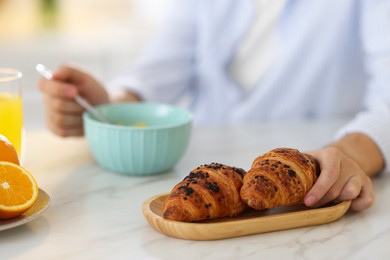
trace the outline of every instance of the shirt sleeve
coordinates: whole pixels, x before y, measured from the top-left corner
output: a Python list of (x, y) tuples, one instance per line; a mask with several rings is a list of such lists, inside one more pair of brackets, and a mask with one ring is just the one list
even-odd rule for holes
[(365, 99), (365, 110), (360, 113), (350, 122), (338, 131), (337, 136), (339, 138), (349, 133), (356, 132), (362, 133), (370, 137), (380, 149), (385, 160), (385, 171), (390, 172), (390, 14), (390, 0), (362, 0), (360, 6), (361, 10), (360, 12), (361, 20), (360, 27), (362, 47), (365, 60), (366, 70), (368, 74), (368, 84)]
[(177, 101), (184, 96), (188, 96), (192, 88), (195, 75), (194, 55), (195, 47), (195, 36), (196, 1), (186, 0), (187, 1), (177, 0), (172, 3), (172, 9), (165, 23), (161, 28), (145, 51), (132, 69), (124, 73), (108, 83), (109, 90), (126, 90), (134, 92), (140, 96), (145, 101), (172, 103)]

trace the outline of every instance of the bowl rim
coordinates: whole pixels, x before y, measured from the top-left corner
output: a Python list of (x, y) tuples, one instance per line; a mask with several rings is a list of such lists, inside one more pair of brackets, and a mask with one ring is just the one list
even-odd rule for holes
[(141, 101), (139, 102), (132, 102), (112, 103), (108, 103), (95, 106), (97, 109), (105, 107), (118, 106), (138, 105), (141, 106), (146, 105), (159, 106), (163, 106), (179, 110), (187, 114), (188, 116), (187, 120), (179, 123), (154, 126), (142, 127), (132, 126), (126, 125), (110, 124), (102, 122), (94, 118), (90, 112), (86, 111), (83, 112), (83, 120), (93, 124), (99, 125), (97, 126), (101, 127), (122, 130), (126, 129), (127, 130), (131, 129), (133, 131), (148, 131), (161, 129), (165, 129), (174, 128), (186, 125), (192, 123), (193, 119), (193, 115), (190, 111), (174, 105), (170, 104), (154, 102), (149, 102)]

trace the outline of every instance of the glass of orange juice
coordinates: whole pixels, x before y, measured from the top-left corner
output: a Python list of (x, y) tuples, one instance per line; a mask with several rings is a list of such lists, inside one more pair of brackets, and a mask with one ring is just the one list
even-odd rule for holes
[(21, 154), (22, 136), (23, 119), (22, 90), (22, 73), (16, 70), (5, 68), (0, 68), (0, 134), (5, 135), (13, 145), (17, 151), (20, 157)]

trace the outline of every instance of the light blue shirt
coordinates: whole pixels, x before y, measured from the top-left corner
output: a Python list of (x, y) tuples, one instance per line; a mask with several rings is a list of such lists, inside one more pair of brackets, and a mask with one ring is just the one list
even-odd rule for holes
[[(116, 79), (112, 84), (133, 90), (146, 100), (153, 101), (175, 103), (185, 100), (194, 115), (194, 123), (219, 123), (252, 122), (344, 117), (356, 117), (338, 132), (339, 136), (352, 132), (363, 132), (374, 140), (383, 152), (388, 166), (390, 159), (390, 0), (287, 0), (277, 25), (277, 44), (273, 62), (252, 89), (248, 90), (236, 83), (229, 74), (228, 68), (236, 49), (254, 17), (254, 9), (250, 0), (180, 0), (173, 5), (174, 9), (163, 29), (133, 71)], [(140, 84), (129, 84), (135, 77)]]

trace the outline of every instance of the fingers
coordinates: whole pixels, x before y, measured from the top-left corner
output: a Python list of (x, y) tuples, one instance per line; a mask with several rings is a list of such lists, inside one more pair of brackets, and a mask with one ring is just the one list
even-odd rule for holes
[(50, 124), (48, 124), (48, 128), (55, 134), (62, 137), (80, 136), (83, 136), (84, 134), (84, 132), (82, 128), (57, 128), (54, 126)]
[(60, 113), (55, 111), (49, 110), (47, 112), (47, 122), (48, 128), (56, 134), (63, 137), (74, 136), (79, 136), (83, 135), (83, 124), (81, 115), (77, 113), (73, 114)]
[(319, 201), (312, 206), (314, 207), (318, 207), (332, 201), (336, 202), (340, 202), (346, 200), (352, 200), (356, 198), (359, 194), (361, 190), (363, 185), (359, 177), (354, 176), (346, 180), (347, 179), (343, 178), (339, 179)]
[(40, 88), (44, 94), (43, 98), (45, 107), (47, 125), (50, 130), (56, 134), (63, 137), (72, 136), (79, 136), (83, 135), (82, 113), (84, 110), (80, 105), (75, 102), (72, 96), (76, 93), (69, 84), (65, 84), (60, 82), (43, 80), (43, 81), (47, 81), (40, 84)]
[(317, 205), (321, 203), (328, 202), (336, 198), (338, 190), (341, 189), (340, 184), (336, 183), (340, 176), (341, 162), (340, 158), (338, 155), (337, 151), (330, 150), (325, 153), (312, 154), (318, 161), (320, 165), (321, 173), (316, 182), (308, 193), (305, 197), (304, 202), (308, 207), (312, 207)]
[(55, 111), (59, 113), (76, 114), (81, 115), (81, 113), (85, 110), (80, 105), (73, 100), (69, 99), (64, 99), (48, 96), (50, 95), (44, 95), (44, 102), (47, 110), (50, 110)]
[(47, 80), (42, 78), (39, 82), (38, 85), (40, 90), (45, 94), (49, 96), (60, 98), (73, 99), (77, 94), (77, 89), (74, 85), (67, 83), (59, 81), (53, 80)]
[(58, 98), (54, 98), (47, 95), (44, 96), (47, 123), (48, 127), (56, 134), (63, 137), (72, 136), (78, 136), (83, 135), (83, 129), (82, 114), (84, 110), (79, 104), (72, 100)]
[(354, 211), (359, 211), (372, 207), (375, 201), (375, 198), (374, 193), (372, 187), (372, 183), (370, 179), (368, 178), (367, 182), (362, 187), (362, 189), (359, 195), (356, 199), (352, 200), (351, 207)]
[(51, 80), (40, 79), (39, 86), (44, 95), (44, 103), (46, 111), (47, 125), (55, 134), (62, 136), (76, 136), (83, 135), (82, 114), (83, 108), (74, 102), (75, 95), (80, 95), (93, 105), (96, 105), (109, 102), (108, 94), (103, 85), (98, 82), (90, 75), (77, 69), (64, 65), (55, 71)]
[(360, 178), (353, 176), (348, 181), (344, 186), (341, 191), (339, 196), (337, 197), (337, 201), (351, 200), (357, 198), (359, 195), (363, 187), (363, 184)]
[(83, 135), (83, 130), (82, 113), (84, 110), (80, 105), (75, 102), (74, 98), (78, 94), (81, 83), (79, 84), (76, 82), (82, 80), (84, 73), (81, 72), (66, 66), (61, 66), (53, 75), (53, 79), (51, 80), (42, 79), (38, 82), (39, 88), (43, 94), (43, 97), (46, 114), (46, 119), (48, 128), (57, 135), (65, 137), (70, 136), (78, 136)]
[(320, 150), (320, 152), (312, 152), (311, 154), (319, 161), (321, 168), (321, 173), (318, 179), (311, 189), (305, 197), (304, 202), (308, 207), (317, 207), (325, 204), (331, 201), (337, 201), (352, 200), (351, 208), (355, 210), (361, 210), (366, 209), (372, 206), (374, 202), (374, 195), (371, 180), (355, 162), (336, 148), (325, 148)]
[(80, 83), (84, 81), (86, 76), (85, 73), (79, 70), (66, 65), (61, 65), (57, 70), (53, 72), (53, 79), (58, 81), (69, 82), (76, 83), (74, 84)]

